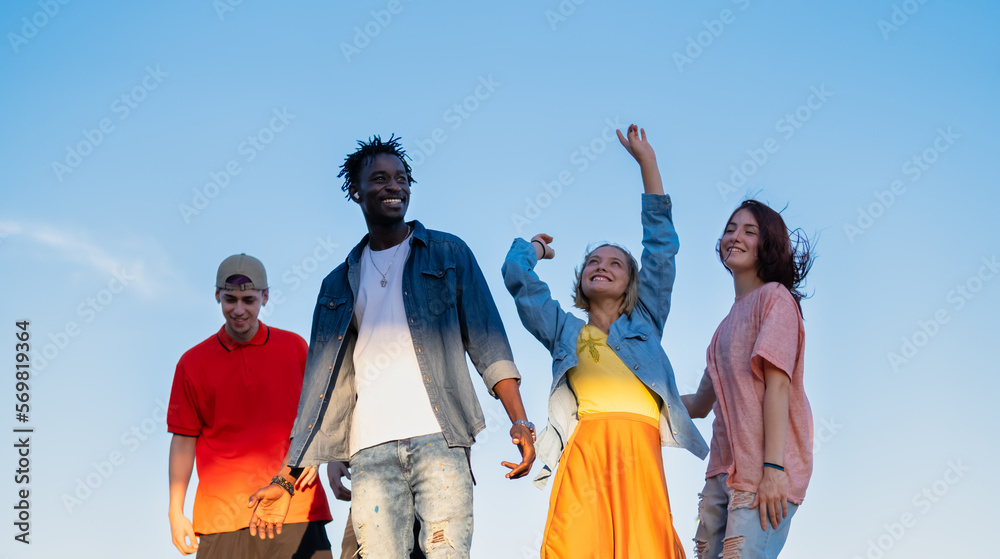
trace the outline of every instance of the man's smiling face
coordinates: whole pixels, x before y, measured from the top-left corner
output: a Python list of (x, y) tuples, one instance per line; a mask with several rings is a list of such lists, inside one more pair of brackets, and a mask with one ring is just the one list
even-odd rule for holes
[(227, 334), (236, 341), (245, 343), (251, 340), (257, 332), (259, 327), (258, 315), (263, 305), (268, 301), (268, 290), (224, 290), (216, 289), (216, 299), (220, 302), (226, 322), (225, 329)]
[(350, 195), (360, 206), (368, 222), (384, 225), (389, 225), (403, 220), (408, 206), (410, 191), (410, 183), (403, 162), (394, 155), (381, 153), (374, 156), (363, 165), (357, 185), (351, 189)]

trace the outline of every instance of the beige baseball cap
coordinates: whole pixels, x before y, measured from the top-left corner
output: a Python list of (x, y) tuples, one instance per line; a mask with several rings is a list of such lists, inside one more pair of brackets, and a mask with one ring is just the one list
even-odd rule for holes
[[(226, 258), (220, 265), (217, 273), (216, 288), (223, 290), (263, 290), (268, 288), (266, 272), (262, 263), (254, 257), (242, 253)], [(226, 283), (226, 279), (235, 275), (243, 275), (250, 279), (250, 283), (236, 284)]]

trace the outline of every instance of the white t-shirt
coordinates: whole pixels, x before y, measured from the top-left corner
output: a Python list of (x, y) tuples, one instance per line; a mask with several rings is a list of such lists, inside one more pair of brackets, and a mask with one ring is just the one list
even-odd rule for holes
[[(386, 442), (440, 432), (441, 428), (433, 411), (418, 364), (403, 303), (402, 280), (404, 265), (409, 255), (411, 237), (408, 236), (401, 244), (382, 251), (372, 251), (366, 245), (361, 256), (360, 286), (354, 312), (359, 324), (358, 337), (353, 356), (356, 378), (357, 400), (352, 421), (350, 452), (352, 456), (360, 450)], [(383, 271), (387, 285), (382, 287)]]

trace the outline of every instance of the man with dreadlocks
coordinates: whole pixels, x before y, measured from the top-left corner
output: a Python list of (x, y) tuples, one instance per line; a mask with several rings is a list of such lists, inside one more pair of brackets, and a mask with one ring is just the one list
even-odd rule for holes
[(469, 556), (472, 533), (472, 477), (468, 451), (485, 423), (466, 365), (467, 352), (491, 394), (502, 402), (513, 424), (509, 435), (521, 454), (520, 464), (504, 462), (511, 480), (528, 474), (534, 458), (534, 428), (525, 415), (518, 387), (520, 379), (499, 314), (480, 268), (467, 245), (457, 236), (425, 228), (419, 221), (404, 222), (414, 180), (405, 153), (395, 136), (384, 143), (377, 135), (345, 159), (341, 172), (347, 197), (360, 206), (369, 232), (339, 266), (324, 279), (315, 309), (303, 388), (285, 468), (250, 499), (249, 507), (257, 506), (250, 523), (250, 533), (269, 538), (280, 531), (301, 468), (333, 461), (350, 461), (352, 476), (352, 515), (362, 557), (407, 557), (412, 547), (414, 517), (420, 521), (419, 544), (428, 559)]

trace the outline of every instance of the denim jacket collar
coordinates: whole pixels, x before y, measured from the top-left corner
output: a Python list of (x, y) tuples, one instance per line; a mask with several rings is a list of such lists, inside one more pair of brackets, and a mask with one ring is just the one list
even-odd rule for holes
[[(361, 240), (349, 253), (345, 261), (347, 265), (352, 267), (360, 262), (365, 246), (369, 243), (370, 234), (365, 234)], [(406, 223), (412, 228), (411, 236), (414, 241), (419, 241), (423, 246), (428, 246), (428, 235), (427, 230), (417, 219)]]

